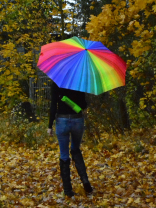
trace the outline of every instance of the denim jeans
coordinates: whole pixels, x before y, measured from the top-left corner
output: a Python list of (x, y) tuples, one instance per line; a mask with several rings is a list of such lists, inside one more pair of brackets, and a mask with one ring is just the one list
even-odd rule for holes
[(74, 150), (78, 149), (80, 146), (84, 130), (84, 118), (62, 118), (58, 117), (60, 118), (56, 118), (56, 134), (58, 139), (60, 150), (60, 158), (65, 161), (69, 159), (69, 151), (70, 135), (71, 137), (71, 149)]

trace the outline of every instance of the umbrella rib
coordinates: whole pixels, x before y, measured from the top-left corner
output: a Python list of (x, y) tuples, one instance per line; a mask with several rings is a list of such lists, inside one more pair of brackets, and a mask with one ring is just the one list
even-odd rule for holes
[[(92, 62), (91, 66), (90, 70), (91, 69), (93, 75), (94, 83), (94, 87), (95, 91), (94, 94), (98, 94), (99, 93), (97, 88), (98, 85), (99, 87), (98, 88), (102, 88), (104, 91), (103, 86), (104, 85), (102, 85), (100, 77), (101, 77), (97, 67), (96, 66), (93, 60), (90, 55), (90, 51), (89, 53), (88, 51), (89, 55), (90, 62)], [(99, 82), (101, 83), (98, 83)], [(101, 87), (100, 86), (101, 84)], [(101, 92), (101, 89), (100, 90)]]
[[(59, 77), (60, 76), (58, 75), (63, 72), (61, 71), (64, 70), (64, 68), (65, 66), (65, 68), (66, 70), (66, 66), (70, 66), (66, 72), (65, 75), (61, 81), (60, 86), (61, 87), (65, 86), (64, 85), (63, 83), (65, 83), (66, 78), (71, 72), (72, 71), (72, 75), (71, 73), (70, 77), (73, 77), (77, 69), (77, 65), (78, 67), (81, 60), (80, 58), (78, 61), (77, 60), (75, 65), (75, 61), (73, 64), (73, 60), (74, 60), (76, 56), (81, 56), (79, 55), (83, 52), (79, 52), (78, 54), (74, 54), (74, 56), (70, 57), (70, 60), (69, 57), (64, 60), (65, 62), (64, 61), (64, 67), (62, 67), (61, 68), (62, 70), (61, 69), (60, 73), (56, 75)], [(75, 78), (72, 78), (70, 82), (67, 84), (66, 88), (70, 87), (68, 88), (70, 88), (72, 84), (71, 85), (71, 81), (73, 84), (73, 79)], [(72, 67), (74, 65), (75, 70), (72, 70)], [(69, 78), (68, 78), (69, 80), (71, 79)], [(81, 58), (83, 58), (82, 56)]]
[(77, 39), (75, 41), (80, 44), (84, 49), (85, 47), (85, 46), (83, 42), (80, 38), (76, 37), (75, 39)]

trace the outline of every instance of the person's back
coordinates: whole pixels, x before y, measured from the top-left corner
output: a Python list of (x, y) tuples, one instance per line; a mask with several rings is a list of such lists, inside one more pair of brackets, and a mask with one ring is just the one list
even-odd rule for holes
[(60, 114), (75, 114), (75, 111), (64, 102), (61, 101), (63, 100), (61, 100), (63, 96), (67, 96), (67, 97), (78, 105), (83, 109), (85, 109), (87, 106), (87, 104), (85, 100), (85, 94), (86, 93), (77, 91), (66, 89), (60, 88), (57, 86), (55, 86), (55, 88), (58, 92), (58, 100), (57, 113)]
[[(51, 102), (50, 113), (49, 124), (49, 128), (51, 128), (56, 117), (56, 115), (62, 114), (64, 115), (69, 114), (76, 114), (76, 112), (64, 102), (61, 100), (63, 96), (66, 96), (74, 102), (84, 110), (86, 107), (87, 109), (87, 103), (85, 99), (85, 94), (86, 93), (77, 91), (61, 88), (59, 88), (53, 81), (51, 88)], [(82, 112), (79, 113), (82, 114)]]

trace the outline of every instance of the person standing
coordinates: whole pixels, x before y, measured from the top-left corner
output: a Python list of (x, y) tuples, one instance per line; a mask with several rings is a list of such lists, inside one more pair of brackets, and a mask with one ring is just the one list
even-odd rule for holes
[[(69, 197), (71, 197), (75, 194), (72, 189), (70, 173), (70, 156), (69, 152), (71, 153), (72, 159), (75, 163), (75, 166), (85, 189), (86, 193), (91, 193), (93, 190), (91, 186), (86, 172), (86, 168), (80, 148), (80, 146), (84, 130), (84, 119), (82, 110), (86, 109), (87, 105), (85, 98), (85, 93), (83, 92), (60, 88), (53, 81), (51, 88), (51, 102), (48, 133), (49, 135), (53, 134), (52, 128), (54, 120), (56, 120), (56, 133), (59, 144), (60, 152), (60, 168), (61, 176), (63, 183), (64, 194)], [(79, 113), (76, 113), (71, 107), (61, 100), (63, 96), (65, 96), (75, 103), (82, 109)], [(69, 150), (70, 136), (71, 138), (71, 150)]]

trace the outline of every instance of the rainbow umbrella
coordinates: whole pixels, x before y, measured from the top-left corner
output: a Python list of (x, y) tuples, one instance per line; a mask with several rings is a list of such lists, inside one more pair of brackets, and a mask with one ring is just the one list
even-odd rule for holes
[(50, 43), (45, 45), (41, 47), (41, 51), (38, 63), (37, 64), (38, 67), (61, 88), (63, 88), (90, 93), (97, 95), (115, 88), (125, 85), (126, 63), (117, 55), (112, 52), (107, 48), (100, 42), (87, 40), (76, 37), (73, 37), (62, 41)]

